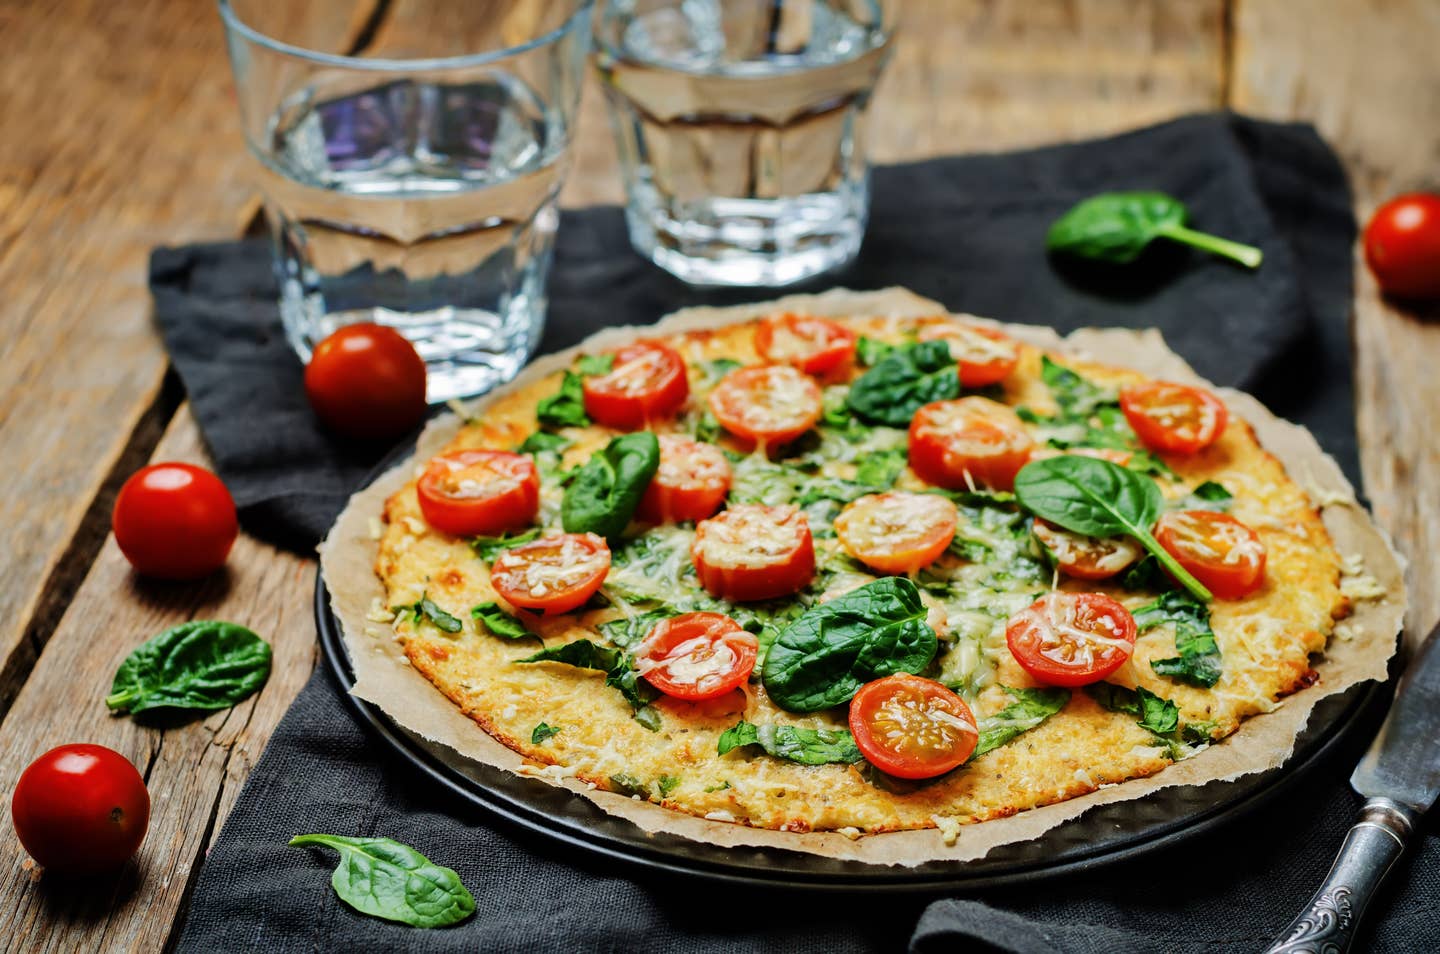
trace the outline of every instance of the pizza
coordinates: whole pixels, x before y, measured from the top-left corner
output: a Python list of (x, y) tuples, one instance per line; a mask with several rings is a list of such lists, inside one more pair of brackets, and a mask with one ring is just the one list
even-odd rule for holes
[(961, 826), (998, 819), (1162, 772), (1203, 752), (1317, 680), (1316, 659), (1357, 601), (1386, 594), (1341, 555), (1309, 493), (1214, 390), (1076, 356), (979, 317), (911, 309), (865, 310), (866, 297), (817, 297), (712, 326), (645, 330), (568, 354), (560, 368), (522, 378), (457, 426), (445, 446), (412, 462), (371, 520), (376, 595), (362, 625), (388, 628), (408, 665), (483, 733), (520, 756), (524, 770), (713, 822), (780, 831), (859, 835)]

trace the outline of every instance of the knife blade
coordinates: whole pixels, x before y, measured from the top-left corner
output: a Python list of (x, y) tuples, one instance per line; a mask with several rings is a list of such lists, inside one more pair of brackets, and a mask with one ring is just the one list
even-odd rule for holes
[(1353, 789), (1367, 798), (1355, 824), (1349, 829), (1333, 867), (1305, 909), (1267, 950), (1267, 954), (1338, 954), (1348, 949), (1370, 897), (1406, 847), (1416, 823), (1440, 795), (1440, 628), (1439, 624), (1429, 634), (1398, 683), (1395, 699), (1376, 737), (1350, 777)]

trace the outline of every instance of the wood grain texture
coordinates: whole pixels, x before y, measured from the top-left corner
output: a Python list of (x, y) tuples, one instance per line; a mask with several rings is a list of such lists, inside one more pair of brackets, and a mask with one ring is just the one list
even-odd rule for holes
[[(124, 474), (113, 472), (139, 426), (154, 429), (174, 411), (174, 401), (156, 403), (167, 361), (150, 319), (147, 262), (154, 246), (232, 237), (251, 186), (215, 0), (139, 0), (121, 5), (93, 0), (28, 0), (0, 5), (0, 263), (0, 462), (0, 707), (0, 719), (54, 623), (52, 605), (76, 586), (94, 547), (80, 547), (82, 560), (62, 559), (90, 514), (89, 535), (108, 524), (108, 515), (91, 506), (109, 475), (111, 492)], [(330, 16), (336, 38), (356, 28), (352, 11), (289, 5), (286, 15), (307, 22)]]
[[(0, 828), (0, 951), (160, 950), (166, 943), (196, 869), (264, 745), (314, 667), (317, 651), (309, 594), (314, 581), (315, 562), (280, 552), (242, 535), (223, 573), (201, 585), (149, 583), (136, 578), (112, 541), (106, 544), (0, 729), (0, 796), (7, 806), (22, 768), (54, 745), (83, 740), (110, 746), (132, 760), (145, 777), (152, 801), (150, 829), (139, 856), (119, 876), (79, 886), (51, 876), (37, 876), (8, 823)], [(130, 651), (160, 630), (190, 619), (225, 619), (250, 627), (273, 645), (273, 673), (261, 692), (234, 708), (207, 716), (119, 717), (109, 715), (103, 703), (116, 669)], [(177, 416), (157, 449), (157, 457), (205, 463), (198, 432), (187, 409)]]
[[(1358, 220), (1363, 224), (1378, 203), (1402, 191), (1440, 188), (1440, 72), (1435, 65), (1435, 51), (1440, 48), (1440, 5), (1430, 0), (1324, 0), (1300, 18), (1288, 0), (1239, 0), (1235, 13), (1234, 107), (1269, 118), (1310, 120), (1337, 149), (1352, 179)], [(1383, 298), (1357, 250), (1354, 324), (1358, 430), (1365, 483), (1378, 521), (1387, 529), (1410, 562), (1408, 579), (1412, 600), (1407, 630), (1413, 641), (1424, 636), (1440, 616), (1440, 462), (1435, 426), (1440, 417), (1440, 380), (1434, 371), (1440, 358), (1440, 311), (1391, 302)]]

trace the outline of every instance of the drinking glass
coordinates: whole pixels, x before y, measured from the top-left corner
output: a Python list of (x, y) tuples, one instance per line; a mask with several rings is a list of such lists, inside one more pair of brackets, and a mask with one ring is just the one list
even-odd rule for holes
[(874, 0), (607, 0), (596, 22), (596, 59), (606, 93), (627, 192), (627, 223), (632, 243), (639, 252), (687, 282), (710, 285), (784, 285), (847, 263), (859, 249), (868, 213), (869, 183), (862, 129), (871, 92), (890, 54), (893, 32), (893, 4)]
[[(563, 181), (590, 35), (590, 0), (393, 0), (365, 19), (375, 3), (352, 0), (219, 0), (247, 143), (258, 162), (258, 177), (274, 242), (282, 319), (288, 339), (305, 361), (316, 343), (341, 326), (368, 320), (395, 327), (411, 341), (427, 364), (430, 402), (479, 393), (513, 377), (532, 354), (544, 326), (547, 278), (558, 219), (556, 198)], [(349, 52), (347, 45), (375, 44), (364, 53)]]

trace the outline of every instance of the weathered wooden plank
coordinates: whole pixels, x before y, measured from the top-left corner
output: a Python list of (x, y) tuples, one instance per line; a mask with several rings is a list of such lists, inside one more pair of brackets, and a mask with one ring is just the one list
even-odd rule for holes
[[(219, 18), (213, 0), (141, 0), (121, 5), (93, 0), (4, 4), (0, 16), (0, 220), (0, 424), (0, 658), (0, 718), (55, 620), (35, 616), (77, 585), (101, 535), (91, 532), (73, 547), (88, 510), (94, 524), (105, 525), (107, 514), (90, 506), (148, 410), (155, 431), (174, 409), (173, 399), (154, 407), (165, 368), (164, 353), (151, 327), (145, 263), (153, 246), (234, 235), (236, 211), (249, 195), (248, 158), (241, 140)], [(339, 45), (353, 25), (350, 11), (326, 10)], [(290, 16), (315, 18), (311, 5), (289, 5)]]
[[(60, 743), (86, 741), (107, 745), (128, 756), (145, 775), (153, 802), (150, 829), (138, 859), (116, 878), (80, 885), (34, 874), (9, 824), (0, 829), (0, 949), (34, 951), (93, 950), (158, 950), (164, 946), (196, 868), (264, 744), (312, 670), (317, 652), (309, 595), (314, 578), (314, 563), (241, 537), (224, 572), (200, 585), (150, 583), (136, 578), (112, 541), (106, 543), (0, 730), (0, 796), (7, 805), (20, 771), (38, 754)], [(272, 676), (261, 692), (234, 709), (202, 718), (147, 720), (108, 716), (103, 701), (117, 666), (134, 647), (165, 627), (194, 618), (219, 618), (249, 626), (271, 643), (275, 654)], [(187, 409), (178, 414), (157, 449), (157, 458), (204, 462), (198, 432)]]
[[(1238, 0), (1234, 21), (1236, 38), (1234, 100), (1236, 109), (1277, 118), (1310, 120), (1337, 149), (1351, 176), (1359, 219), (1363, 223), (1379, 202), (1396, 193), (1440, 184), (1440, 124), (1436, 120), (1436, 104), (1440, 102), (1440, 72), (1435, 69), (1434, 52), (1440, 45), (1440, 7), (1428, 0), (1330, 0), (1301, 17), (1287, 0)], [(1440, 590), (1432, 584), (1440, 575), (1440, 446), (1434, 438), (1435, 421), (1440, 418), (1440, 381), (1434, 371), (1440, 360), (1440, 328), (1435, 314), (1383, 299), (1357, 251), (1353, 334), (1356, 351), (1357, 418), (1365, 483), (1377, 517), (1410, 561), (1409, 635), (1419, 639), (1440, 616)]]

